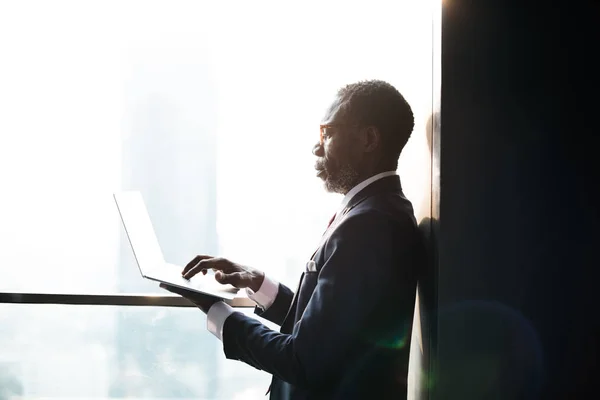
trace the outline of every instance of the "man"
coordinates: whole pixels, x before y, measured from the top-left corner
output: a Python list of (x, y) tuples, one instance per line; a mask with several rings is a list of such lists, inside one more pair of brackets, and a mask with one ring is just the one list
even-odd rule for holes
[(188, 278), (212, 268), (219, 282), (247, 289), (249, 296), (257, 303), (256, 314), (281, 326), (280, 332), (272, 331), (255, 319), (238, 312), (217, 299), (169, 286), (161, 286), (189, 299), (207, 314), (208, 329), (222, 341), (226, 358), (239, 360), (272, 374), (271, 399), (405, 399), (412, 319), (417, 279), (423, 268), (424, 249), (410, 202), (404, 197), (396, 171), (398, 158), (413, 129), (414, 120), (411, 108), (400, 93), (391, 85), (382, 81), (374, 80), (350, 84), (340, 90), (327, 112), (320, 128), (320, 141), (312, 150), (317, 159), (315, 167), (327, 190), (345, 195), (340, 208), (331, 220), (318, 248), (308, 263), (295, 293), (258, 270), (220, 258), (198, 255), (182, 270), (183, 277)]

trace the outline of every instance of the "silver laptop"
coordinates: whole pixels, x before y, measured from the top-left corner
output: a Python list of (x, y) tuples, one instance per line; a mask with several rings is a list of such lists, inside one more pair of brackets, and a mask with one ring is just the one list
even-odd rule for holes
[(119, 212), (141, 274), (144, 278), (172, 285), (221, 298), (231, 300), (236, 296), (238, 290), (230, 285), (221, 285), (215, 279), (213, 274), (203, 275), (199, 274), (188, 280), (184, 279), (181, 275), (182, 267), (167, 263), (163, 256), (141, 193), (137, 191), (127, 191), (113, 194)]

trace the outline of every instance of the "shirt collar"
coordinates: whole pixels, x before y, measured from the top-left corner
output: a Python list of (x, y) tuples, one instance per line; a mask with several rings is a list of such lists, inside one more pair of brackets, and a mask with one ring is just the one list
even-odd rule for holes
[(397, 171), (387, 171), (375, 175), (363, 181), (351, 189), (344, 197), (336, 215), (336, 219), (342, 212), (349, 203), (352, 198), (366, 187), (374, 182), (386, 177), (393, 176), (397, 176)]

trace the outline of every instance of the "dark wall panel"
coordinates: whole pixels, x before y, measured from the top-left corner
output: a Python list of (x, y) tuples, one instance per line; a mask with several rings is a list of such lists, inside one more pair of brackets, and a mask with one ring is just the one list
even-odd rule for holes
[(600, 239), (598, 233), (598, 134), (598, 63), (600, 7), (594, 2), (560, 4), (502, 1), (446, 1), (442, 18), (441, 182), (439, 233), (437, 366), (433, 376), (435, 398), (487, 398), (580, 398), (598, 376), (594, 366), (598, 358), (599, 314), (597, 295)]

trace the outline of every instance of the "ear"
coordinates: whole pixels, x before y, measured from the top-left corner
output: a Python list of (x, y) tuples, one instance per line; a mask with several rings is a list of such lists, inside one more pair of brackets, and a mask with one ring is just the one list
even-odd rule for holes
[(381, 135), (377, 128), (372, 126), (368, 126), (365, 130), (363, 134), (364, 146), (364, 152), (372, 152), (376, 150), (379, 146), (381, 141)]

